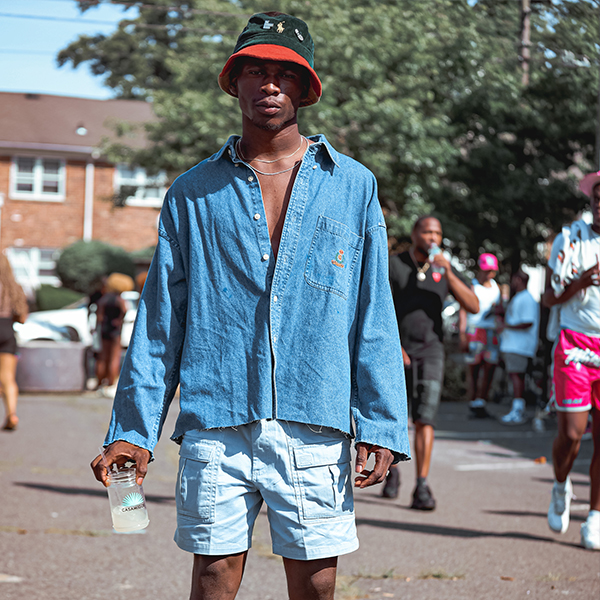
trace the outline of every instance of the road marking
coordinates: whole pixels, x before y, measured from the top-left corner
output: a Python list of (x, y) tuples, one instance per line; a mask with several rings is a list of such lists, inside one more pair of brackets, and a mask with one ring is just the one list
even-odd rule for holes
[(0, 573), (0, 583), (19, 583), (23, 581), (23, 578), (16, 576)]
[(530, 468), (542, 466), (542, 464), (531, 461), (520, 461), (516, 462), (512, 461), (513, 462), (490, 463), (468, 464), (454, 466), (456, 471), (478, 471), (511, 469)]

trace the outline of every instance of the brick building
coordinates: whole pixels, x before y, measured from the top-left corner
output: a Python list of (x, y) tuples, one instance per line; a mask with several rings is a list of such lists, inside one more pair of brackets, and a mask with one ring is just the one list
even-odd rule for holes
[[(99, 149), (102, 143), (115, 137), (113, 126), (121, 122), (140, 124), (156, 118), (148, 103), (129, 100), (96, 100), (59, 96), (0, 92), (0, 250), (6, 253), (21, 284), (29, 292), (43, 283), (57, 283), (54, 273), (55, 261), (61, 249), (78, 240), (100, 240), (131, 251), (143, 249), (156, 244), (158, 211), (162, 203), (166, 181), (164, 174), (150, 178), (143, 169), (108, 162)], [(143, 127), (137, 127), (125, 138), (128, 145), (140, 148), (145, 142)], [(116, 194), (124, 199), (124, 207), (115, 207), (113, 200)]]

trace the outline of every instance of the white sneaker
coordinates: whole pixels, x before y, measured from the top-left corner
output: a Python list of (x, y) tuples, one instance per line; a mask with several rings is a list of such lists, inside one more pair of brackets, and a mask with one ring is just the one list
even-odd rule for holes
[(581, 526), (581, 543), (584, 548), (595, 550), (600, 550), (600, 511), (590, 511), (587, 519)]
[(545, 431), (546, 429), (544, 422), (541, 418), (537, 417), (535, 417), (532, 421), (532, 428), (534, 432), (541, 433)]
[(559, 483), (555, 481), (552, 490), (551, 500), (547, 515), (549, 528), (556, 532), (565, 533), (569, 524), (571, 499), (573, 495), (571, 479), (567, 477), (564, 487), (564, 491), (560, 491), (558, 487)]
[(522, 424), (525, 420), (525, 403), (524, 399), (520, 398), (514, 398), (513, 401), (511, 411), (500, 419), (502, 423), (507, 424)]
[(116, 394), (117, 386), (116, 384), (112, 385), (111, 385), (103, 387), (101, 392), (102, 396), (103, 396), (110, 399), (114, 399)]

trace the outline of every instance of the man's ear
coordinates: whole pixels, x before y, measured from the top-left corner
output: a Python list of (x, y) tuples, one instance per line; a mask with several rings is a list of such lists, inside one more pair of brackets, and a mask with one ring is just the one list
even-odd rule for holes
[(229, 88), (231, 95), (237, 98), (238, 97), (237, 86), (237, 82), (234, 78), (234, 80), (230, 81)]

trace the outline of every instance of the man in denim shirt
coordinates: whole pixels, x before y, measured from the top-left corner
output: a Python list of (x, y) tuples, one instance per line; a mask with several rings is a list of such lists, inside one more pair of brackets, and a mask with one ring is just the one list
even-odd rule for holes
[[(195, 555), (191, 599), (234, 598), (240, 584), (255, 519), (263, 501), (267, 504), (274, 552), (284, 557), (290, 600), (333, 599), (337, 556), (358, 548), (352, 496), (350, 438), (356, 439), (355, 487), (364, 488), (383, 481), (392, 462), (409, 459), (405, 389), (400, 342), (388, 280), (386, 229), (378, 200), (375, 177), (360, 164), (334, 150), (322, 136), (302, 137), (297, 127), (297, 108), (318, 102), (322, 86), (313, 68), (313, 44), (305, 23), (287, 14), (269, 13), (252, 16), (219, 78), (221, 89), (238, 99), (243, 118), (243, 137), (232, 136), (220, 151), (178, 178), (167, 194), (160, 218), (158, 247), (148, 274), (114, 404), (105, 453), (108, 465), (134, 459), (141, 482), (176, 389), (180, 383), (180, 412), (172, 438), (181, 444), (177, 493), (177, 545)], [(97, 478), (107, 485), (107, 471), (99, 456), (92, 463)], [(374, 454), (374, 467), (366, 469), (368, 455)]]

